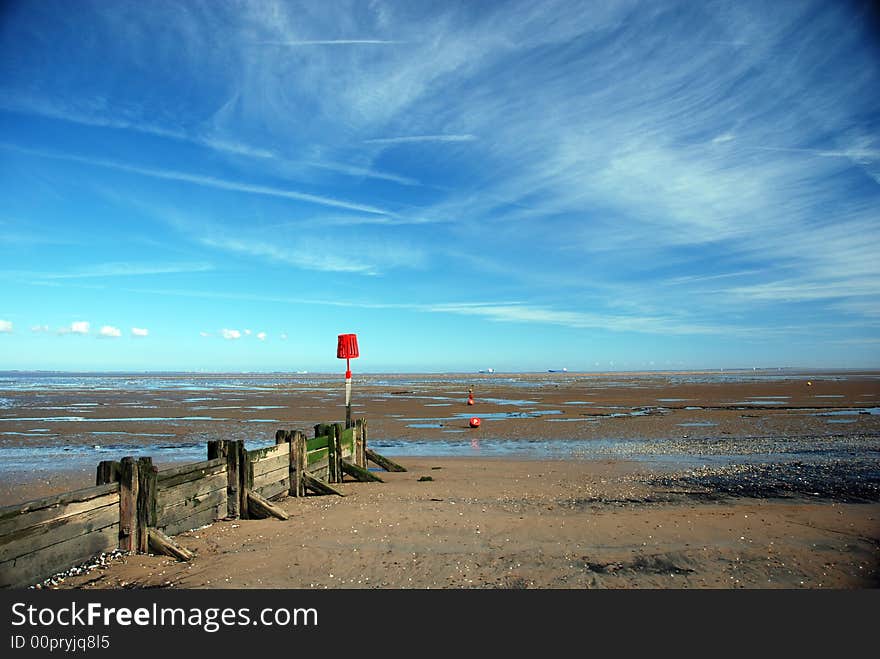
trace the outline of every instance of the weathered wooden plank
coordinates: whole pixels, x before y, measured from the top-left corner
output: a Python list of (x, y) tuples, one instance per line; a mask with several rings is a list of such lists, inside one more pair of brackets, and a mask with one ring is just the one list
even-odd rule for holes
[(120, 467), (119, 548), (123, 551), (132, 552), (137, 550), (138, 527), (137, 508), (137, 502), (139, 487), (138, 466), (137, 462), (132, 456), (122, 458)]
[(312, 475), (312, 477), (321, 479), (328, 482), (329, 474), (329, 465), (325, 462), (323, 466), (315, 469), (309, 468), (308, 471), (304, 471), (304, 474)]
[(285, 451), (284, 453), (277, 456), (262, 459), (256, 462), (253, 462), (253, 473), (255, 478), (263, 474), (286, 466), (289, 470), (289, 451)]
[[(110, 505), (116, 505), (118, 511), (119, 497), (118, 491), (116, 491), (93, 498), (26, 512), (15, 517), (10, 517), (0, 522), (0, 537), (6, 536), (24, 528), (55, 520), (58, 520), (94, 509)], [(116, 489), (118, 490), (118, 483), (114, 483)]]
[(0, 537), (0, 562), (9, 561), (19, 557), (92, 532), (119, 523), (119, 509), (117, 504), (111, 504), (25, 528)]
[(96, 485), (101, 485), (117, 481), (119, 477), (119, 462), (110, 460), (108, 461), (102, 461), (98, 464), (96, 472)]
[(343, 472), (353, 477), (362, 482), (385, 482), (381, 478), (368, 470), (362, 468), (347, 460), (342, 460), (342, 466)]
[(278, 444), (264, 448), (249, 450), (248, 455), (251, 462), (255, 462), (288, 454), (289, 448), (287, 444)]
[(341, 459), (340, 454), (340, 436), (344, 429), (342, 424), (337, 423), (333, 425), (332, 440), (330, 447), (330, 476), (327, 480), (334, 483), (341, 482), (343, 476), (340, 463)]
[(359, 456), (358, 463), (362, 468), (367, 468), (367, 459), (366, 454), (368, 435), (368, 425), (366, 419), (360, 419), (358, 446)]
[(183, 547), (162, 532), (155, 528), (150, 528), (148, 534), (148, 541), (149, 547), (153, 552), (174, 557), (182, 561), (190, 561), (194, 556), (193, 552)]
[(222, 492), (218, 491), (210, 495), (198, 505), (193, 507), (179, 507), (176, 514), (165, 519), (160, 519), (158, 528), (170, 536), (211, 523), (226, 516), (226, 499)]
[(304, 477), (305, 484), (308, 489), (318, 493), (319, 494), (345, 496), (344, 494), (325, 481), (315, 477), (305, 472)]
[(326, 434), (314, 437), (306, 440), (306, 447), (309, 452), (320, 449), (326, 449), (329, 443), (330, 437)]
[(256, 476), (253, 483), (253, 489), (258, 489), (266, 485), (289, 479), (289, 467), (286, 465), (279, 469)]
[(208, 478), (183, 484), (165, 491), (160, 490), (157, 500), (157, 510), (159, 515), (164, 515), (171, 509), (203, 497), (217, 491), (226, 492), (226, 481), (225, 474), (217, 474)]
[(238, 489), (239, 501), (238, 505), (239, 515), (241, 519), (248, 519), (249, 514), (247, 500), (247, 492), (250, 488), (252, 480), (249, 457), (243, 440), (237, 440), (236, 447), (238, 454)]
[(279, 498), (283, 495), (287, 495), (290, 486), (288, 480), (282, 480), (259, 487), (255, 487), (253, 490), (262, 496), (267, 499), (272, 499)]
[(310, 466), (314, 464), (328, 459), (329, 453), (329, 449), (326, 448), (313, 451), (307, 452), (307, 466)]
[(239, 465), (238, 461), (239, 455), (237, 445), (225, 440), (214, 440), (208, 442), (208, 459), (223, 458), (226, 462), (227, 494), (227, 515), (231, 517), (238, 517), (239, 513)]
[(369, 449), (365, 449), (365, 454), (368, 459), (389, 472), (404, 472), (408, 471), (404, 467), (381, 455)]
[(0, 524), (9, 519), (17, 518), (18, 516), (48, 508), (56, 508), (70, 504), (88, 501), (107, 494), (119, 492), (119, 482), (115, 482), (102, 485), (85, 488), (61, 494), (33, 500), (0, 508)]
[(205, 509), (189, 517), (176, 521), (160, 529), (169, 536), (175, 536), (182, 533), (193, 530), (212, 524), (216, 521), (221, 519), (225, 516), (216, 510), (209, 509)]
[(147, 552), (149, 544), (148, 529), (156, 525), (157, 511), (157, 468), (153, 465), (151, 457), (143, 457), (138, 459), (138, 468), (139, 486), (137, 504), (138, 531), (137, 542), (137, 550), (143, 553)]
[(93, 532), (58, 543), (40, 551), (34, 552), (0, 564), (0, 587), (24, 587), (38, 582), (55, 574), (85, 562), (99, 553), (116, 549), (118, 542), (119, 528), (117, 523)]
[(355, 429), (353, 426), (342, 431), (340, 438), (340, 445), (343, 452), (347, 452), (350, 454), (355, 450)]
[(298, 497), (306, 495), (302, 477), (304, 468), (306, 463), (306, 458), (305, 435), (300, 431), (294, 431), (291, 441), (291, 489), (290, 494)]
[(289, 519), (289, 515), (284, 510), (270, 502), (255, 491), (248, 492), (248, 500), (250, 512), (252, 518), (259, 518), (274, 517), (283, 520)]
[(159, 471), (157, 475), (157, 485), (166, 488), (202, 478), (225, 471), (226, 467), (226, 460), (222, 458), (215, 459), (184, 465), (168, 470)]

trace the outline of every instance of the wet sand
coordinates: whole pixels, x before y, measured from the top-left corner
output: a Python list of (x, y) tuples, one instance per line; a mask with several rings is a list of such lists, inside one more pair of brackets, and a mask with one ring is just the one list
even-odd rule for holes
[(292, 517), (288, 520), (223, 521), (176, 537), (180, 543), (198, 554), (190, 564), (158, 556), (124, 556), (109, 560), (106, 566), (57, 582), (57, 588), (454, 588), (630, 589), (739, 588), (859, 589), (879, 586), (880, 505), (798, 496), (765, 498), (710, 496), (667, 473), (663, 478), (625, 461), (571, 462), (452, 458), (407, 460), (408, 472), (382, 474), (387, 483), (345, 483), (340, 486), (346, 497), (285, 498), (281, 505)]
[[(115, 557), (106, 566), (56, 583), (60, 587), (493, 588), (875, 588), (878, 584), (880, 543), (880, 377), (879, 373), (717, 373), (355, 376), (354, 414), (368, 419), (370, 446), (408, 466), (410, 472), (383, 475), (386, 484), (343, 483), (347, 496), (283, 500), (290, 521), (223, 521), (179, 537), (198, 556), (190, 565), (152, 556)], [(96, 462), (132, 454), (151, 455), (158, 464), (203, 459), (205, 441), (218, 438), (246, 439), (249, 445), (272, 443), (276, 427), (304, 429), (342, 417), (342, 386), (338, 376), (302, 376), (294, 382), (271, 376), (225, 379), (185, 376), (155, 385), (140, 377), (48, 387), (0, 390), (0, 454), (3, 458), (0, 506), (92, 484)], [(483, 419), (479, 430), (467, 427), (471, 414)], [(465, 404), (471, 386), (477, 404)]]

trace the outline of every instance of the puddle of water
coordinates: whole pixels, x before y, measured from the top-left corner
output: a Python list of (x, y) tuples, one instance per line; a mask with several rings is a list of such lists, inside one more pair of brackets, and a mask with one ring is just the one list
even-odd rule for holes
[(548, 415), (562, 414), (561, 410), (529, 410), (531, 411), (513, 412), (503, 412), (481, 413), (475, 411), (468, 413), (457, 413), (450, 417), (426, 418), (405, 418), (401, 420), (406, 421), (423, 423), (449, 421), (453, 421), (470, 418), (476, 416), (483, 420), (500, 420), (526, 418), (537, 418), (541, 416)]
[(871, 415), (880, 415), (880, 407), (875, 407), (873, 408), (862, 408), (842, 410), (835, 410), (815, 413), (814, 416), (855, 416), (860, 414)]
[(732, 405), (780, 405), (785, 403), (785, 401), (778, 399), (752, 399), (754, 400), (741, 401), (732, 403)]
[[(34, 431), (14, 432), (16, 431), (5, 431), (0, 433), (0, 435), (20, 436), (33, 437), (45, 437), (45, 434), (34, 434)], [(53, 434), (52, 436), (57, 436)]]
[(852, 424), (858, 421), (855, 419), (828, 419), (826, 423), (835, 424)]
[(450, 403), (428, 403), (430, 404), (425, 404), (425, 407), (441, 407), (452, 406), (452, 404)]
[(122, 431), (91, 431), (89, 435), (108, 436), (128, 436), (151, 437), (174, 437), (174, 433), (141, 433)]
[(497, 398), (484, 398), (475, 396), (475, 400), (479, 402), (483, 402), (506, 406), (520, 406), (518, 407), (530, 406), (539, 404), (538, 401), (528, 400), (521, 400)]
[(62, 416), (60, 417), (8, 417), (1, 419), (4, 421), (29, 421), (52, 422), (91, 422), (95, 423), (118, 422), (147, 422), (170, 421), (229, 421), (230, 419), (205, 416), (165, 417), (139, 417), (117, 418), (90, 418), (70, 416)]
[(843, 398), (846, 396), (842, 395), (814, 395), (815, 398)]
[(443, 426), (442, 424), (428, 423), (416, 423), (412, 424), (407, 424), (406, 428), (407, 427), (412, 428), (442, 428)]
[(655, 399), (659, 402), (685, 402), (691, 399), (673, 398), (657, 398), (659, 399)]
[(716, 423), (705, 421), (703, 422), (687, 422), (676, 424), (677, 426), (684, 427), (713, 427), (719, 425)]

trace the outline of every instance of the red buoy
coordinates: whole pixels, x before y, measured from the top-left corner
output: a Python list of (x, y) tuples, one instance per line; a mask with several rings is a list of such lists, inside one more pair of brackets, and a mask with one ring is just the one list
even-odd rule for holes
[(476, 428), (480, 427), (481, 421), (481, 419), (477, 417), (472, 417), (469, 422), (470, 427), (472, 428)]
[(467, 405), (474, 405), (475, 403), (473, 396), (472, 389), (470, 389), (468, 393), (468, 396)]

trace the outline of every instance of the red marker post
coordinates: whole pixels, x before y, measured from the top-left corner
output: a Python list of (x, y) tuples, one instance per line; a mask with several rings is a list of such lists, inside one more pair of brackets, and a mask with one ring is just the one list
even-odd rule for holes
[(351, 380), (350, 359), (359, 357), (359, 352), (356, 334), (338, 334), (337, 358), (346, 360), (345, 389), (346, 420), (345, 425), (346, 429), (352, 427), (351, 416)]

